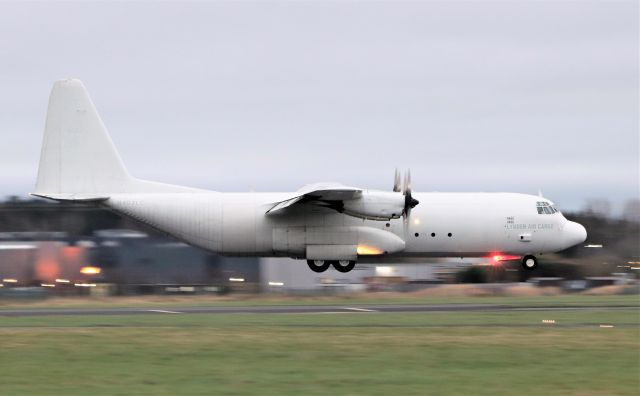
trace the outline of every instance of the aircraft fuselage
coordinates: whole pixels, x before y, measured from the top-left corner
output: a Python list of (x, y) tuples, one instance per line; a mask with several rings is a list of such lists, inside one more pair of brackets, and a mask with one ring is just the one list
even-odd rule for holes
[(342, 237), (331, 240), (322, 239), (323, 230), (330, 234), (366, 229), (376, 230), (384, 239), (388, 232), (390, 240), (396, 237), (405, 243), (398, 251), (377, 255), (362, 254), (357, 260), (398, 259), (416, 257), (471, 257), (498, 254), (522, 255), (555, 252), (567, 248), (583, 241), (587, 234), (581, 225), (567, 220), (561, 213), (537, 213), (537, 203), (548, 200), (536, 196), (512, 193), (413, 193), (420, 203), (413, 211), (409, 222), (405, 224), (403, 218), (386, 221), (360, 219), (325, 207), (316, 207), (300, 210), (294, 207), (284, 213), (270, 215), (266, 214), (272, 203), (280, 200), (288, 193), (204, 193), (114, 194), (103, 204), (113, 210), (131, 217), (188, 243), (219, 254), (238, 256), (281, 256), (305, 258), (308, 245), (340, 246), (346, 243)]

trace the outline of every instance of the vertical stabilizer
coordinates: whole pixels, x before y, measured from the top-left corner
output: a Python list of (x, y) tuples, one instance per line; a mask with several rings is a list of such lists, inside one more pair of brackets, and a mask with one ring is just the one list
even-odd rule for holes
[(37, 179), (35, 195), (54, 197), (90, 197), (98, 198), (108, 193), (125, 192), (131, 179), (122, 162), (82, 82), (76, 79), (58, 80), (54, 85), (50, 95), (46, 123)]

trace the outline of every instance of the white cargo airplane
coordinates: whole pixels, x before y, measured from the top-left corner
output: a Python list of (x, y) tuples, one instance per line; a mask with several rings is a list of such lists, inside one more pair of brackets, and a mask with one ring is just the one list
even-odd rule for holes
[(408, 172), (401, 187), (397, 170), (393, 191), (375, 191), (332, 183), (310, 184), (295, 192), (269, 193), (222, 193), (136, 179), (127, 172), (82, 82), (74, 79), (57, 81), (51, 92), (36, 187), (33, 195), (59, 201), (93, 202), (159, 230), (187, 243), (221, 255), (305, 258), (311, 270), (322, 273), (331, 266), (342, 273), (352, 270), (357, 262), (393, 262), (414, 261), (428, 257), (487, 257), (496, 260), (521, 259), (525, 269), (533, 269), (538, 265), (536, 256), (565, 249), (585, 241), (587, 232), (582, 225), (567, 220), (550, 201), (539, 196), (511, 193), (412, 193)]

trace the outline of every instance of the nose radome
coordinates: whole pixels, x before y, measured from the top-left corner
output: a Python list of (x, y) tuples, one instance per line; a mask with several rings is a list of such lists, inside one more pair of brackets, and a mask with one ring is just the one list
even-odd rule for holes
[(569, 221), (565, 227), (565, 239), (567, 242), (567, 248), (581, 243), (585, 241), (587, 237), (587, 233), (585, 228), (580, 224), (575, 222)]

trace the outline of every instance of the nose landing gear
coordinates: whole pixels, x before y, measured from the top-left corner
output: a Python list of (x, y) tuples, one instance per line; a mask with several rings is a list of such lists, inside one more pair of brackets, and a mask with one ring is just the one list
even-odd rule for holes
[(522, 265), (525, 270), (533, 270), (538, 267), (538, 262), (536, 257), (532, 255), (527, 255), (522, 258)]

